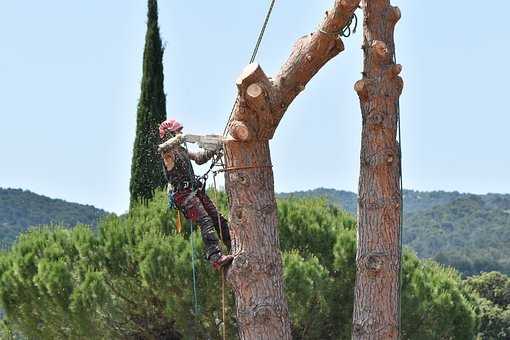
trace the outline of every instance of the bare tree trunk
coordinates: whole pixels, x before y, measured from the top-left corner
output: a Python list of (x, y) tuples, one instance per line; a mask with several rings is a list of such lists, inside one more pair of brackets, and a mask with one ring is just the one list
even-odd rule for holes
[(357, 252), (356, 258), (357, 268), (352, 336), (353, 339), (397, 339), (399, 335), (399, 313), (400, 229), (400, 207), (401, 203), (400, 182), (400, 154), (397, 140), (398, 102), (403, 86), (403, 82), (399, 75), (402, 66), (394, 63), (394, 55), (395, 51), (393, 34), (395, 25), (400, 17), (399, 8), (390, 6), (390, 0), (362, 0), (362, 7), (364, 11), (364, 67), (363, 78), (356, 83), (355, 87), (360, 99), (363, 124), (360, 161)]
[(234, 290), (236, 302), (240, 339), (291, 339), (290, 324), (287, 303), (284, 295), (282, 263), (277, 230), (276, 203), (274, 193), (274, 182), (268, 141), (272, 138), (280, 120), (293, 100), (325, 63), (343, 50), (343, 44), (337, 33), (348, 23), (358, 5), (360, 0), (336, 0), (332, 9), (328, 11), (318, 30), (298, 40), (290, 56), (274, 79), (268, 78), (257, 63), (248, 65), (237, 80), (238, 96), (232, 117), (229, 123), (229, 135), (225, 145), (226, 167), (225, 181), (230, 203), (231, 233), (235, 258), (227, 274), (227, 278)]

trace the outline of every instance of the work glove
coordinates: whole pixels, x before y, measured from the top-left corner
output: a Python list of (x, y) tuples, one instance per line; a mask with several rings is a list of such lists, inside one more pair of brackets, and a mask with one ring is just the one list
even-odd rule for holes
[(179, 134), (171, 138), (165, 142), (161, 144), (159, 144), (158, 149), (159, 152), (162, 152), (166, 150), (177, 146), (185, 142), (184, 136), (181, 134)]

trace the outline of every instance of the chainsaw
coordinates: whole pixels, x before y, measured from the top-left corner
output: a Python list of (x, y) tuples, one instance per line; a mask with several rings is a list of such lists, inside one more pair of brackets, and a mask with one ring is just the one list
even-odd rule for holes
[(206, 135), (182, 134), (178, 134), (158, 146), (158, 151), (161, 152), (187, 142), (191, 143), (195, 143), (202, 149), (216, 152), (220, 150), (223, 146), (223, 137), (219, 135), (212, 135), (214, 134)]

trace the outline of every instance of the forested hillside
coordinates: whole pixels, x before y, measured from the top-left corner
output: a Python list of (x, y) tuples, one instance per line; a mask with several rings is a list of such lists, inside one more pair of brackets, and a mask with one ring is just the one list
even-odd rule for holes
[(73, 226), (79, 223), (95, 226), (100, 218), (106, 214), (105, 210), (98, 209), (90, 205), (84, 205), (75, 203), (71, 203), (58, 199), (53, 199), (24, 190), (18, 189), (6, 189), (0, 188), (0, 243), (4, 246), (13, 242), (19, 234), (30, 227), (45, 224), (61, 224), (67, 226)]
[(436, 206), (428, 210), (406, 215), (403, 243), (413, 248), (420, 257), (432, 258), (441, 263), (453, 266), (466, 275), (471, 275), (494, 270), (509, 274), (510, 270), (510, 211), (502, 209), (485, 197), (474, 195), (465, 195), (447, 204)]
[[(404, 190), (404, 228), (403, 239), (404, 245), (409, 246), (422, 258), (432, 258), (441, 263), (453, 266), (464, 274), (469, 275), (496, 270), (510, 275), (510, 195), (498, 194), (477, 195), (454, 192), (435, 191), (425, 192)], [(288, 194), (279, 194), (283, 197), (293, 196), (298, 197), (325, 197), (355, 215), (357, 195), (351, 192), (320, 188), (313, 190), (296, 192)]]

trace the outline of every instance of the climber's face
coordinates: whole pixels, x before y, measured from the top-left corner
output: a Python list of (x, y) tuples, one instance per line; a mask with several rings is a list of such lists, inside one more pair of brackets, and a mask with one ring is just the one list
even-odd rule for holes
[(172, 131), (168, 130), (165, 132), (165, 136), (164, 140), (168, 140), (174, 137), (175, 136), (175, 132), (170, 132)]
[(169, 171), (173, 169), (175, 163), (171, 152), (164, 152), (163, 155), (164, 164), (167, 171)]

